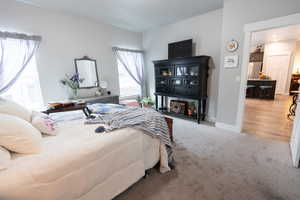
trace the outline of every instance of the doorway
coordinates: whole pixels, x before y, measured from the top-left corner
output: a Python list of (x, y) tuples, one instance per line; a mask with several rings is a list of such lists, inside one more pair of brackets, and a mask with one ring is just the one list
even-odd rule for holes
[(256, 135), (267, 138), (276, 140), (289, 141), (292, 133), (294, 113), (290, 113), (290, 108), (293, 102), (293, 95), (299, 95), (295, 91), (299, 89), (300, 77), (299, 71), (300, 63), (295, 57), (300, 56), (300, 24), (254, 32), (251, 37), (251, 46), (249, 54), (250, 56), (248, 68), (245, 107), (245, 113), (243, 121), (243, 132), (249, 134)]
[[(256, 33), (262, 31), (267, 31), (272, 29), (276, 29), (286, 27), (293, 25), (300, 25), (300, 14), (294, 14), (289, 16), (277, 18), (269, 20), (246, 25), (244, 29), (245, 33), (245, 38), (244, 43), (241, 79), (240, 92), (236, 129), (242, 132), (244, 122), (244, 118), (248, 112), (246, 114), (246, 94), (249, 87), (248, 84), (248, 69), (250, 61), (250, 53), (252, 49), (251, 43), (253, 38), (251, 37)], [(291, 128), (292, 132), (290, 141), (290, 144), (294, 166), (297, 167), (299, 166), (300, 150), (300, 143), (298, 139), (300, 140), (300, 120), (294, 120), (294, 128)], [(258, 74), (264, 78), (268, 77), (267, 70), (265, 64), (260, 66), (265, 70)], [(287, 76), (287, 81), (284, 80), (278, 81), (282, 83), (286, 82), (291, 87), (292, 77)], [(269, 99), (272, 99), (272, 92), (268, 92), (264, 90), (264, 95), (268, 96)], [(276, 36), (270, 37), (274, 42), (278, 42), (282, 41)], [(296, 119), (300, 119), (297, 114), (298, 111), (300, 116), (300, 110), (298, 106), (296, 113)], [(276, 100), (276, 96), (281, 94), (275, 94), (276, 89), (275, 87), (274, 94), (274, 100)], [(263, 86), (269, 86), (265, 88), (270, 89), (271, 84), (267, 85), (263, 84)], [(264, 54), (264, 62), (267, 63), (267, 59)], [(288, 94), (288, 87), (285, 87), (286, 91)], [(300, 66), (295, 68), (297, 71)], [(294, 71), (290, 71), (291, 75)], [(283, 89), (277, 91), (282, 92)], [(265, 122), (269, 120), (264, 119)], [(295, 98), (295, 102), (298, 100)], [(274, 111), (268, 111), (272, 113)], [(262, 105), (262, 103), (259, 104)], [(276, 115), (276, 113), (273, 114)]]

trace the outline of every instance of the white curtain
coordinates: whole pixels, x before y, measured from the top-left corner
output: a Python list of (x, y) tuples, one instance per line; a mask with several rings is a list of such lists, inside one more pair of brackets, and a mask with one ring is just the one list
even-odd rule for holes
[(28, 36), (24, 34), (13, 33), (5, 32), (0, 32), (0, 94), (4, 93), (12, 87), (26, 67), (31, 60), (35, 53), (38, 48), (41, 41), (41, 37), (37, 36)]
[(144, 70), (144, 56), (142, 51), (139, 51), (124, 49), (113, 47), (113, 51), (115, 55), (118, 60), (123, 66), (134, 81), (140, 85), (141, 89), (141, 95), (142, 97), (146, 96), (146, 84)]

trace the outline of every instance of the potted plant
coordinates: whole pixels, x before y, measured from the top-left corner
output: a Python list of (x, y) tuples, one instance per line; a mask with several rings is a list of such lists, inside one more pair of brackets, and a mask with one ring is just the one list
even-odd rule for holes
[(147, 107), (148, 108), (152, 107), (155, 103), (152, 99), (151, 97), (144, 97), (140, 102), (142, 106), (143, 107)]
[(65, 76), (66, 77), (59, 81), (63, 84), (63, 85), (68, 87), (71, 91), (71, 95), (69, 92), (69, 96), (72, 100), (73, 97), (73, 99), (77, 98), (78, 95), (79, 83), (81, 83), (85, 80), (79, 78), (79, 74), (78, 73), (74, 73), (76, 74), (70, 75), (66, 74)]

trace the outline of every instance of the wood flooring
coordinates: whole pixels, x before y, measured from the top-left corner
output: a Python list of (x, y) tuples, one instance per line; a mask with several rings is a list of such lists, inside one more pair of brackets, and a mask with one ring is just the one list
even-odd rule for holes
[(279, 140), (284, 141), (289, 141), (291, 134), (293, 126), (293, 122), (286, 117), (289, 112), (289, 107), (292, 101), (292, 97), (283, 95), (276, 95), (275, 100), (246, 99), (245, 111), (243, 128), (243, 132), (249, 134), (255, 135), (271, 139)]

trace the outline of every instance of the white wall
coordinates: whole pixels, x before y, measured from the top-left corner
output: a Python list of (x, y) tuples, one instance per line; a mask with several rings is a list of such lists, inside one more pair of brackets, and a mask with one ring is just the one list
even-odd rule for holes
[(42, 91), (45, 102), (53, 100), (60, 100), (66, 98), (67, 94), (63, 87), (59, 84), (59, 80), (64, 77), (64, 73), (73, 73), (75, 70), (73, 58), (78, 58), (86, 55), (97, 60), (98, 68), (98, 72), (101, 80), (108, 81), (109, 89), (115, 94), (119, 94), (119, 87), (116, 63), (112, 53), (112, 46), (118, 46), (127, 48), (142, 49), (142, 34), (120, 29), (112, 26), (96, 22), (86, 18), (74, 16), (35, 7), (27, 5), (10, 0), (0, 0), (0, 31), (11, 31), (39, 35), (43, 37), (41, 45), (37, 55), (37, 62)]
[[(223, 17), (223, 40), (221, 48), (222, 52), (222, 61), (225, 55), (233, 55), (225, 50), (225, 44), (233, 38), (240, 42), (240, 47), (238, 51), (234, 53), (240, 56), (240, 60), (242, 60), (243, 45), (244, 39), (244, 25), (246, 24), (278, 17), (300, 12), (300, 0), (225, 0), (224, 0)], [(232, 126), (236, 125), (239, 96), (241, 69), (241, 61), (238, 68), (232, 69), (224, 69), (223, 64), (220, 69), (220, 71), (218, 101), (217, 114), (217, 122)]]
[(214, 119), (216, 115), (217, 95), (218, 81), (220, 61), (220, 54), (222, 19), (222, 8), (208, 13), (172, 24), (144, 32), (143, 37), (143, 46), (146, 53), (146, 63), (148, 82), (148, 89), (151, 96), (154, 92), (155, 87), (154, 76), (154, 66), (152, 62), (154, 60), (168, 59), (168, 43), (179, 41), (192, 38), (196, 46), (196, 55), (208, 55), (212, 57), (214, 64), (208, 73), (210, 74), (209, 81), (209, 100), (208, 104), (209, 108), (208, 113), (208, 118)]

